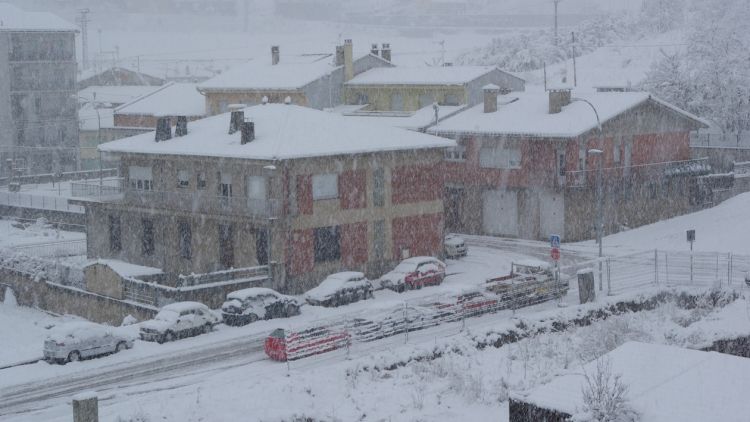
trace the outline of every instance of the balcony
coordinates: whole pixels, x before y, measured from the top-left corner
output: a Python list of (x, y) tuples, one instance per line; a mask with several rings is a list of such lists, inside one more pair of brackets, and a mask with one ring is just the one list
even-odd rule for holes
[[(602, 180), (605, 185), (618, 181), (633, 183), (644, 182), (650, 182), (670, 177), (699, 176), (710, 173), (711, 169), (706, 158), (699, 159), (656, 163), (628, 166), (602, 168)], [(596, 186), (597, 168), (578, 171), (569, 171), (558, 177), (558, 186), (566, 188), (583, 188)]]

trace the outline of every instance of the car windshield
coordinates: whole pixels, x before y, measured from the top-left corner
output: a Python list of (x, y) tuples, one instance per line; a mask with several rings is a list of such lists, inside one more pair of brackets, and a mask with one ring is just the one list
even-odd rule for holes
[(162, 310), (153, 318), (156, 320), (167, 322), (172, 322), (176, 321), (179, 317), (179, 313), (175, 311), (171, 310)]

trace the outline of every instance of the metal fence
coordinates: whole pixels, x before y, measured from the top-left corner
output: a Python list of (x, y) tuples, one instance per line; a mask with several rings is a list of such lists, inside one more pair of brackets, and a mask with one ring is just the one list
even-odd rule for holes
[(78, 240), (68, 240), (53, 242), (14, 246), (11, 249), (17, 252), (23, 253), (23, 254), (46, 258), (59, 258), (64, 257), (86, 255), (86, 239), (80, 239)]
[(70, 212), (83, 214), (85, 210), (83, 206), (70, 204), (67, 198), (59, 196), (53, 196), (33, 195), (21, 193), (0, 192), (0, 205), (13, 206), (23, 208), (28, 208)]
[(87, 180), (76, 182), (71, 182), (71, 196), (76, 197), (107, 197), (116, 196), (122, 194), (122, 190), (123, 178), (110, 178), (101, 181)]

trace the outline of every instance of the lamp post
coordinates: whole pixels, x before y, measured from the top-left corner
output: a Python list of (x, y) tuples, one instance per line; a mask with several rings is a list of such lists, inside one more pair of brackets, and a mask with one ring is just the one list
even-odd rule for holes
[(594, 112), (596, 119), (598, 134), (598, 149), (591, 149), (587, 151), (590, 154), (599, 156), (597, 172), (597, 208), (596, 231), (596, 238), (598, 245), (599, 269), (599, 290), (603, 291), (602, 270), (603, 244), (602, 240), (603, 232), (603, 163), (604, 156), (603, 151), (602, 127), (598, 111), (594, 105), (586, 99), (573, 97), (570, 102), (582, 102), (588, 105)]

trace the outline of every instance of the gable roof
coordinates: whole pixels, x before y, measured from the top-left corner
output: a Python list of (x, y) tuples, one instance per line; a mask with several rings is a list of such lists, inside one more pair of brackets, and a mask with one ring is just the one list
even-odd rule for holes
[[(620, 374), (624, 383), (628, 388), (628, 397), (633, 408), (638, 411), (643, 422), (731, 421), (746, 420), (748, 409), (746, 397), (750, 374), (750, 359), (718, 353), (684, 349), (679, 347), (630, 342), (605, 355), (611, 364), (613, 374)], [(595, 375), (597, 361), (586, 364), (582, 369), (555, 378), (549, 383), (535, 389), (520, 399), (543, 408), (574, 414), (583, 408), (582, 390), (587, 382), (583, 374)]]
[(146, 85), (132, 85), (104, 86), (92, 85), (78, 91), (79, 101), (84, 99), (88, 102), (105, 103), (120, 105), (127, 103), (141, 96), (155, 91), (159, 87)]
[(78, 31), (78, 27), (54, 14), (46, 12), (28, 12), (8, 3), (0, 3), (0, 32), (9, 31), (28, 31), (51, 32), (74, 32)]
[(187, 135), (156, 143), (153, 132), (122, 139), (100, 145), (99, 149), (104, 152), (239, 158), (265, 160), (290, 159), (376, 152), (450, 147), (455, 145), (454, 141), (434, 136), (391, 127), (376, 123), (357, 122), (337, 114), (294, 105), (268, 104), (244, 108), (245, 119), (255, 122), (255, 140), (242, 146), (240, 132), (228, 134), (230, 114), (226, 113), (189, 123)]
[(115, 109), (115, 114), (129, 114), (161, 116), (203, 116), (206, 114), (205, 105), (205, 97), (198, 92), (195, 84), (170, 82), (154, 90), (148, 94), (137, 98)]
[[(560, 113), (549, 114), (549, 95), (544, 91), (529, 92), (515, 92), (505, 95), (498, 96), (498, 110), (492, 113), (484, 113), (484, 105), (480, 104), (441, 122), (436, 126), (428, 130), (429, 133), (452, 134), (468, 134), (524, 136), (551, 138), (574, 138), (597, 128), (596, 116), (589, 105), (583, 102), (575, 101), (564, 107)], [(574, 97), (588, 101), (596, 108), (602, 125), (608, 121), (638, 106), (650, 101), (680, 115), (686, 119), (694, 121), (697, 127), (707, 125), (705, 121), (668, 103), (653, 97), (648, 92), (574, 92)]]
[(499, 69), (493, 66), (457, 66), (437, 67), (423, 66), (421, 67), (393, 67), (375, 68), (361, 73), (345, 83), (350, 86), (365, 85), (464, 85), (491, 72)]

